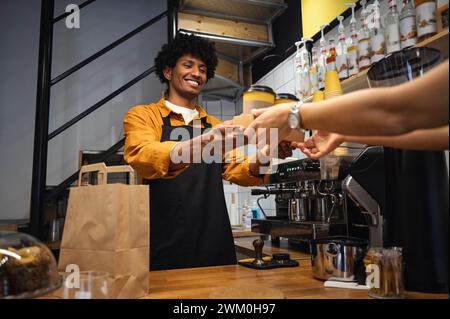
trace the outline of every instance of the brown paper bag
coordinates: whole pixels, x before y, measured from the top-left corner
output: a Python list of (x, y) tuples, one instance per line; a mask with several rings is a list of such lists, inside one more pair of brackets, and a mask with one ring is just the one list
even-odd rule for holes
[[(64, 272), (67, 265), (73, 264), (78, 265), (81, 271), (95, 270), (95, 271), (107, 271), (110, 275), (109, 298), (138, 298), (148, 294), (149, 284), (149, 190), (147, 185), (134, 185), (134, 171), (130, 166), (106, 167), (104, 163), (83, 166), (80, 171), (78, 186), (70, 189), (68, 206), (59, 259), (59, 270)], [(130, 172), (130, 185), (120, 184), (107, 184), (107, 173)], [(82, 175), (88, 172), (98, 172), (98, 185), (81, 186)]]

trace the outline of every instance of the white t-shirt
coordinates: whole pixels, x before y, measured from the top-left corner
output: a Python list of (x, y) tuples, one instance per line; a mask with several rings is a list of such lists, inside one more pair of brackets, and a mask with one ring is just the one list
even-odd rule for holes
[(176, 114), (180, 114), (182, 115), (186, 125), (187, 125), (193, 121), (193, 119), (199, 116), (199, 112), (195, 109), (191, 109), (184, 107), (176, 105), (166, 100), (165, 103), (166, 107)]

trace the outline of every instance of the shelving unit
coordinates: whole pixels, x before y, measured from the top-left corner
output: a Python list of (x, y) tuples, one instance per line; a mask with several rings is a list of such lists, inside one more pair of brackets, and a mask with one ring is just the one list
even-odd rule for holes
[(263, 55), (275, 47), (272, 26), (274, 19), (280, 16), (289, 6), (282, 0), (182, 0), (179, 5), (177, 17), (177, 25), (179, 33), (189, 33), (205, 38), (214, 43), (219, 57), (219, 62), (215, 78), (208, 82), (203, 91), (203, 100), (226, 100), (235, 101), (239, 99), (245, 87), (251, 85), (251, 62)]
[[(430, 38), (416, 45), (417, 48), (422, 47), (428, 47), (438, 49), (442, 54), (444, 59), (447, 59), (449, 56), (449, 30), (447, 29)], [(358, 74), (346, 80), (341, 83), (344, 93), (348, 93), (363, 89), (369, 88), (367, 76), (368, 70), (364, 70)]]

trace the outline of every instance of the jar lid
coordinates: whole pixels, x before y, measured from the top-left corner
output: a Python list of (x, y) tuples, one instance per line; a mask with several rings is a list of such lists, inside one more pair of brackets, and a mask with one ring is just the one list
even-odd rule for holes
[(440, 51), (436, 49), (427, 47), (422, 47), (420, 48), (409, 48), (398, 51), (388, 55), (384, 58), (373, 65), (369, 70), (367, 75), (371, 86), (377, 87), (376, 83), (381, 81), (392, 80), (398, 80), (398, 83), (402, 83), (407, 81), (411, 81), (416, 78), (419, 77), (442, 61), (442, 55)]
[(275, 95), (275, 93), (272, 88), (271, 88), (267, 86), (257, 85), (253, 85), (246, 91), (247, 93), (254, 92), (262, 92), (269, 93)]
[(285, 99), (296, 101), (300, 101), (299, 100), (295, 95), (287, 93), (280, 93), (276, 95), (276, 99), (278, 100)]

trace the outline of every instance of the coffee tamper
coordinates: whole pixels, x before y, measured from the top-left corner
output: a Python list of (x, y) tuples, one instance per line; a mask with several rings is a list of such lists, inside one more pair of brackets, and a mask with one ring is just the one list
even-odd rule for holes
[(264, 244), (264, 241), (260, 239), (257, 239), (253, 241), (253, 244), (255, 252), (255, 259), (252, 263), (254, 266), (259, 267), (263, 267), (267, 264), (263, 259), (263, 254), (262, 252)]

